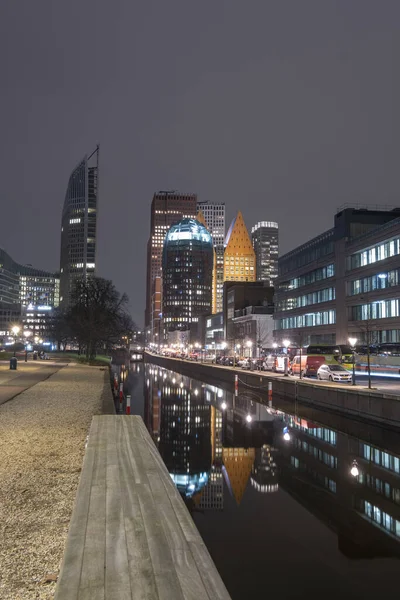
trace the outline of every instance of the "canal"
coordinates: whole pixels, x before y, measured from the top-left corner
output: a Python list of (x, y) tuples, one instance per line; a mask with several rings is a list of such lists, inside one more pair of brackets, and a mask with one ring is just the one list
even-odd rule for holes
[(263, 598), (273, 594), (283, 598), (332, 598), (336, 597), (372, 599), (398, 589), (398, 574), (400, 551), (400, 437), (398, 433), (274, 398), (270, 403), (258, 389), (240, 389), (237, 396), (223, 388), (192, 379), (151, 364), (138, 363), (131, 365), (124, 390), (132, 396), (131, 412), (142, 417), (203, 538), (233, 600)]

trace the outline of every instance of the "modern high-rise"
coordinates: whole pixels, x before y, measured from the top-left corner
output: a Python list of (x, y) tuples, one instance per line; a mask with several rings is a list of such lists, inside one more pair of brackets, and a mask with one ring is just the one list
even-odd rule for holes
[(223, 308), (223, 293), (224, 271), (224, 251), (225, 229), (225, 203), (198, 202), (197, 206), (199, 211), (203, 214), (206, 225), (211, 234), (216, 256), (216, 291), (213, 309), (213, 313), (221, 312)]
[(252, 282), (256, 281), (256, 265), (255, 254), (252, 243), (241, 212), (239, 210), (237, 215), (233, 220), (229, 228), (225, 241), (224, 264), (224, 281), (245, 281)]
[(175, 331), (180, 332), (197, 329), (200, 316), (210, 314), (212, 299), (212, 275), (214, 259), (214, 252), (211, 235), (204, 225), (195, 219), (183, 219), (170, 228), (165, 238), (162, 263), (163, 279), (162, 308), (164, 330), (169, 333)]
[(59, 305), (59, 280), (58, 275), (47, 271), (36, 269), (30, 265), (23, 265), (16, 262), (2, 249), (0, 249), (0, 338), (8, 335), (12, 325), (23, 323), (24, 329), (35, 331), (34, 326), (37, 320), (36, 315), (38, 311), (45, 316), (40, 317), (42, 326), (50, 318), (52, 309)]
[(66, 308), (69, 304), (74, 285), (74, 281), (94, 276), (96, 267), (96, 233), (98, 189), (99, 151), (99, 146), (89, 155), (84, 157), (70, 175), (63, 207), (61, 227), (60, 283), (60, 305)]
[(263, 281), (272, 286), (274, 281), (278, 274), (278, 255), (279, 249), (278, 222), (262, 221), (253, 226), (251, 232), (252, 242), (256, 257), (256, 275), (257, 281)]
[(162, 253), (165, 236), (172, 224), (176, 223), (184, 218), (194, 218), (197, 213), (197, 194), (184, 194), (173, 191), (160, 191), (154, 194), (151, 206), (150, 234), (147, 246), (147, 268), (146, 291), (146, 303), (145, 318), (146, 334), (154, 341), (152, 332), (158, 328), (155, 324), (159, 318), (159, 314), (153, 314), (152, 309), (152, 299), (156, 291), (154, 288), (156, 278), (162, 276)]

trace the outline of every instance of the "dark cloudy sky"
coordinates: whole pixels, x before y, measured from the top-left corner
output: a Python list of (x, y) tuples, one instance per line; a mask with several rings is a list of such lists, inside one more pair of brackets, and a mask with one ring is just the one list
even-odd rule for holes
[(58, 269), (61, 212), (68, 175), (80, 158), (98, 142), (101, 146), (101, 191), (99, 215), (98, 273), (114, 280), (119, 290), (129, 293), (133, 317), (142, 325), (144, 305), (146, 244), (148, 236), (150, 204), (153, 192), (162, 188), (198, 193), (200, 200), (225, 201), (229, 221), (240, 208), (249, 229), (257, 220), (277, 220), (280, 226), (281, 254), (331, 226), (336, 208), (344, 203), (399, 205), (399, 112), (400, 0), (2, 0), (0, 4), (0, 198), (1, 202), (0, 243), (17, 261), (52, 270)]

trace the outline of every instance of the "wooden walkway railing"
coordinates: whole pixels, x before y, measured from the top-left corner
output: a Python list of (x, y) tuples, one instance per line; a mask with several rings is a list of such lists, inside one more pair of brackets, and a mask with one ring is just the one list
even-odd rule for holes
[(56, 600), (103, 600), (160, 599), (171, 600), (230, 599), (229, 595), (183, 501), (178, 493), (158, 452), (140, 417), (104, 415), (93, 418), (65, 552), (55, 596)]

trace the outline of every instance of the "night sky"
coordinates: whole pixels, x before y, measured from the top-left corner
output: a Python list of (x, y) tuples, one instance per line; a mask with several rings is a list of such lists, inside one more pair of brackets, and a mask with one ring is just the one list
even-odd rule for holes
[(100, 143), (100, 196), (97, 274), (113, 279), (119, 290), (129, 293), (132, 316), (142, 325), (145, 294), (145, 265), (151, 200), (154, 191), (170, 189), (198, 193), (199, 199), (227, 203), (227, 225), (237, 209), (242, 209), (248, 229), (259, 220), (279, 221), (281, 254), (332, 226), (335, 209), (345, 203), (399, 205), (399, 111), (400, 1), (394, 0), (86, 0), (2, 0), (0, 7), (0, 117), (1, 201), (0, 244), (15, 260), (49, 270), (59, 269), (61, 211), (69, 174), (81, 157)]

